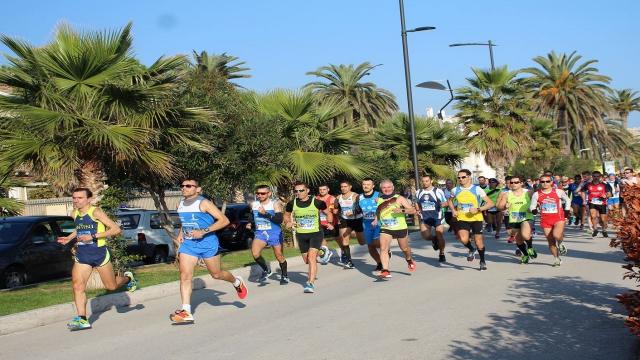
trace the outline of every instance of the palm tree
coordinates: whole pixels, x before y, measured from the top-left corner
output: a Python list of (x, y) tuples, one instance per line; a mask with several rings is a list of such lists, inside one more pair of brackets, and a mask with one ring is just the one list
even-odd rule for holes
[(372, 170), (369, 166), (359, 161), (351, 152), (355, 146), (364, 147), (371, 145), (370, 139), (361, 127), (356, 125), (341, 125), (334, 128), (329, 127), (332, 120), (350, 110), (343, 104), (331, 101), (320, 103), (311, 91), (274, 90), (263, 95), (253, 94), (253, 104), (259, 117), (273, 123), (273, 129), (278, 129), (278, 133), (273, 133), (273, 138), (286, 143), (286, 150), (279, 161), (274, 161), (272, 167), (266, 171), (269, 182), (284, 189), (293, 181), (300, 180), (310, 183), (325, 181), (339, 175), (358, 179), (370, 174)]
[(351, 65), (335, 65), (323, 66), (314, 71), (308, 72), (307, 75), (312, 75), (327, 81), (317, 81), (309, 83), (304, 87), (317, 94), (320, 101), (344, 102), (350, 110), (337, 119), (334, 125), (360, 123), (367, 127), (376, 127), (381, 120), (388, 118), (399, 109), (394, 96), (390, 91), (379, 88), (372, 82), (361, 82), (362, 78), (370, 73), (375, 67), (379, 66), (364, 62), (355, 67)]
[(538, 64), (539, 68), (530, 67), (521, 71), (532, 75), (527, 82), (533, 91), (536, 100), (535, 109), (539, 115), (554, 119), (557, 128), (564, 132), (563, 146), (567, 152), (571, 151), (575, 154), (579, 154), (581, 149), (588, 147), (596, 149), (596, 141), (603, 143), (609, 143), (606, 127), (603, 120), (603, 114), (607, 114), (609, 106), (605, 95), (609, 90), (608, 85), (610, 78), (598, 73), (598, 69), (592, 66), (598, 60), (590, 60), (578, 64), (582, 57), (573, 52), (569, 55), (552, 52), (545, 57), (539, 56), (532, 59)]
[(18, 216), (22, 210), (24, 205), (23, 203), (15, 199), (9, 198), (9, 193), (8, 188), (15, 186), (24, 186), (21, 183), (6, 177), (3, 178), (0, 178), (0, 217), (13, 216)]
[[(419, 117), (415, 118), (416, 144), (418, 155), (418, 165), (423, 173), (443, 178), (452, 176), (452, 167), (461, 163), (468, 153), (464, 145), (465, 138), (459, 131), (454, 124), (441, 124), (434, 118)], [(396, 166), (398, 171), (406, 175), (403, 179), (399, 179), (400, 184), (406, 186), (410, 185), (413, 172), (413, 164), (411, 158), (411, 126), (407, 115), (403, 113), (397, 113), (389, 120), (382, 123), (377, 129), (373, 130), (374, 139), (377, 143), (379, 155), (390, 159)]]
[(612, 109), (615, 115), (615, 119), (620, 119), (624, 128), (628, 128), (628, 116), (631, 111), (640, 111), (640, 96), (637, 91), (633, 91), (630, 89), (624, 89), (622, 90), (614, 90), (612, 94), (608, 98)]
[(526, 154), (526, 159), (530, 161), (531, 165), (536, 169), (550, 169), (554, 161), (561, 156), (561, 144), (562, 140), (560, 135), (556, 130), (555, 125), (551, 120), (545, 119), (533, 119), (531, 122), (531, 137), (533, 141), (530, 149)]
[[(241, 67), (246, 63), (242, 61), (238, 61), (239, 58), (225, 53), (219, 54), (208, 54), (205, 50), (198, 53), (194, 50), (192, 54), (193, 58), (192, 66), (196, 71), (203, 72), (216, 72), (228, 80), (251, 77), (252, 76), (243, 72), (250, 70), (248, 67)], [(234, 84), (236, 86), (240, 85)]]
[(530, 108), (530, 102), (523, 88), (516, 78), (517, 72), (509, 71), (506, 66), (488, 71), (472, 68), (475, 78), (466, 78), (470, 86), (457, 89), (455, 98), (458, 102), (454, 107), (460, 111), (457, 115), (460, 119), (467, 146), (470, 151), (484, 155), (487, 163), (497, 169), (497, 177), (502, 177), (506, 168), (513, 164), (518, 154), (528, 147), (533, 142), (529, 133), (529, 122), (535, 118)]
[(150, 177), (173, 178), (178, 174), (173, 157), (160, 149), (163, 144), (185, 145), (202, 150), (210, 149), (197, 134), (186, 134), (194, 126), (207, 127), (210, 123), (210, 114), (202, 109), (192, 109), (174, 106), (174, 90), (187, 64), (185, 57), (160, 58), (147, 69), (131, 56), (131, 23), (119, 31), (95, 33), (80, 33), (65, 24), (58, 28), (52, 41), (43, 47), (38, 47), (4, 36), (0, 40), (15, 54), (7, 57), (12, 65), (0, 71), (0, 83), (14, 88), (13, 96), (0, 96), (0, 149), (0, 164), (10, 170), (20, 165), (26, 165), (60, 188), (69, 188), (77, 185), (87, 187), (98, 193), (102, 189), (106, 176), (105, 169), (111, 165), (129, 172), (144, 172)]

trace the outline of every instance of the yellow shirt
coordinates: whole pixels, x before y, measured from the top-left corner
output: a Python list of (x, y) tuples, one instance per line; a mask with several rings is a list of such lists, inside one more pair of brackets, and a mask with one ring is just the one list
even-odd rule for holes
[(454, 199), (456, 203), (457, 219), (459, 221), (471, 222), (478, 221), (483, 221), (483, 216), (481, 212), (474, 214), (469, 213), (471, 209), (480, 207), (481, 200), (485, 193), (481, 188), (475, 185), (471, 185), (468, 189), (460, 186), (453, 189)]

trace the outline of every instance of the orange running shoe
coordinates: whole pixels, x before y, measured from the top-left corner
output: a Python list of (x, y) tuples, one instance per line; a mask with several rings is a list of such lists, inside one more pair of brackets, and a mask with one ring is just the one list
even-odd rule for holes
[(237, 292), (238, 297), (241, 299), (247, 298), (246, 297), (248, 293), (248, 290), (244, 281), (240, 276), (236, 276), (234, 277), (240, 281), (240, 285), (236, 287), (237, 286), (234, 286)]

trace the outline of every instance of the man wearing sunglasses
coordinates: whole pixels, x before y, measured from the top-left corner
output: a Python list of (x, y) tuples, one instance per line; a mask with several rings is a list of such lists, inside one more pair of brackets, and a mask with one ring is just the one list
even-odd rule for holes
[(382, 264), (379, 253), (380, 243), (380, 225), (373, 223), (375, 219), (380, 193), (374, 189), (375, 185), (373, 179), (369, 178), (362, 179), (362, 186), (363, 192), (359, 197), (359, 206), (362, 211), (363, 217), (362, 223), (363, 227), (362, 237), (368, 246), (368, 251), (370, 255), (376, 263), (375, 271), (382, 271)]
[(242, 278), (234, 275), (227, 271), (221, 270), (221, 261), (219, 251), (219, 241), (215, 232), (229, 225), (229, 220), (213, 203), (200, 195), (202, 190), (197, 181), (193, 179), (184, 179), (180, 186), (183, 198), (180, 202), (177, 210), (181, 221), (181, 228), (178, 234), (179, 252), (180, 288), (182, 303), (182, 308), (170, 315), (170, 319), (175, 323), (190, 323), (194, 321), (191, 311), (191, 304), (192, 284), (194, 269), (198, 261), (202, 258), (211, 276), (215, 279), (227, 281), (233, 285), (239, 298), (244, 299), (247, 295), (247, 288)]
[(559, 255), (566, 255), (567, 249), (563, 242), (565, 220), (564, 211), (570, 209), (570, 202), (566, 193), (562, 190), (553, 187), (553, 179), (549, 176), (543, 175), (540, 179), (541, 188), (533, 194), (531, 201), (530, 210), (535, 214), (540, 213), (540, 224), (548, 241), (550, 251), (554, 257), (553, 267), (561, 266), (562, 261)]
[(483, 218), (482, 211), (486, 210), (494, 206), (493, 202), (480, 187), (472, 184), (471, 177), (471, 172), (467, 169), (463, 169), (458, 172), (457, 177), (459, 184), (452, 192), (455, 200), (456, 206), (450, 201), (449, 205), (455, 218), (457, 218), (458, 226), (459, 238), (461, 242), (469, 251), (467, 258), (468, 262), (475, 260), (475, 253), (476, 249), (471, 245), (470, 238), (470, 233), (473, 233), (480, 259), (480, 265), (479, 270), (483, 271), (487, 269), (485, 258), (485, 248), (483, 238)]
[(607, 198), (612, 195), (612, 191), (608, 184), (602, 182), (600, 171), (594, 171), (592, 174), (592, 180), (586, 187), (589, 209), (589, 213), (593, 229), (592, 238), (598, 235), (598, 222), (599, 220), (602, 230), (602, 236), (606, 238), (608, 237), (607, 228)]
[[(322, 201), (310, 196), (308, 185), (302, 182), (296, 182), (294, 185), (294, 192), (295, 198), (286, 205), (285, 212), (285, 223), (288, 228), (294, 230), (295, 234), (303, 260), (308, 266), (308, 280), (304, 287), (304, 293), (315, 293), (315, 287), (314, 286), (317, 273), (317, 256), (324, 240), (323, 232), (320, 226), (320, 211), (327, 209), (326, 203)], [(326, 227), (332, 231), (333, 225), (329, 222)]]
[(287, 268), (287, 263), (282, 251), (283, 234), (281, 228), (283, 217), (282, 207), (279, 202), (272, 199), (272, 194), (270, 188), (265, 185), (258, 185), (255, 192), (256, 200), (251, 204), (252, 210), (247, 228), (254, 229), (254, 239), (251, 245), (251, 251), (254, 259), (262, 270), (262, 274), (258, 281), (265, 282), (272, 274), (271, 269), (262, 256), (263, 249), (267, 246), (271, 247), (278, 262), (281, 270), (280, 284), (285, 285), (289, 283)]
[(532, 234), (532, 224), (534, 219), (533, 215), (529, 209), (530, 208), (532, 192), (523, 188), (523, 184), (522, 177), (513, 175), (510, 181), (511, 188), (509, 192), (503, 194), (498, 200), (497, 209), (505, 211), (509, 214), (510, 227), (516, 231), (516, 235), (515, 239), (517, 248), (520, 250), (521, 264), (528, 264), (531, 259), (537, 258), (537, 253), (533, 247)]

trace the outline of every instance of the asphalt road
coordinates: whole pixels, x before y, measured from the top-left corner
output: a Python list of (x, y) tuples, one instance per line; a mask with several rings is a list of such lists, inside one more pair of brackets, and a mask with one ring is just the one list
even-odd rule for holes
[(391, 267), (393, 278), (388, 281), (377, 280), (373, 274), (374, 266), (363, 249), (354, 253), (355, 270), (344, 270), (333, 263), (320, 268), (315, 294), (303, 294), (306, 267), (300, 266), (290, 268), (291, 285), (280, 286), (276, 278), (265, 285), (249, 283), (249, 296), (243, 301), (237, 299), (232, 287), (224, 283), (214, 288), (195, 291), (193, 304), (195, 325), (172, 325), (167, 317), (180, 303), (178, 296), (156, 299), (136, 308), (122, 308), (91, 316), (93, 329), (71, 333), (62, 322), (0, 337), (0, 359), (7, 359), (259, 359), (607, 359), (635, 359), (637, 341), (623, 325), (624, 310), (613, 297), (634, 285), (631, 281), (622, 281), (621, 251), (609, 248), (607, 239), (592, 239), (587, 233), (568, 230), (566, 243), (570, 251), (561, 268), (550, 267), (552, 259), (544, 242), (537, 236), (538, 261), (528, 265), (520, 265), (513, 254), (514, 246), (488, 237), (488, 271), (477, 271), (478, 261), (467, 263), (465, 249), (448, 237), (447, 265), (439, 266), (436, 252), (415, 233), (411, 237), (418, 269), (410, 274), (396, 247)]

